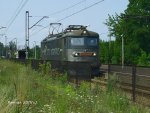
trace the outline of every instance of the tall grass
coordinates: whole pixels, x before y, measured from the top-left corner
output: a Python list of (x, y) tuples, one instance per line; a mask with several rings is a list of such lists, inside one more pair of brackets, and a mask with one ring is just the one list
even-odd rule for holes
[[(85, 82), (81, 83), (80, 87), (76, 88), (70, 85), (67, 81), (67, 76), (61, 76), (56, 72), (50, 69), (50, 64), (45, 69), (41, 64), (41, 71), (39, 72), (33, 71), (30, 66), (26, 66), (12, 62), (8, 61), (0, 60), (0, 113), (150, 113), (150, 109), (142, 107), (141, 106), (132, 104), (126, 97), (126, 96), (114, 90), (112, 81), (107, 91), (102, 91), (98, 85), (91, 87), (91, 84)], [(49, 70), (51, 74), (47, 74)]]

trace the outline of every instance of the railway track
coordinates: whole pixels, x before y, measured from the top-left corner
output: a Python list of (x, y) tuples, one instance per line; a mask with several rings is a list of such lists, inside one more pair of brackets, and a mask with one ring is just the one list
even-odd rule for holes
[[(150, 97), (150, 88), (148, 87), (140, 86), (136, 85), (136, 87), (135, 92), (139, 94), (139, 93), (143, 95), (146, 95)], [(119, 82), (120, 81), (116, 81), (117, 86), (116, 84), (116, 86), (119, 88), (124, 89), (122, 90), (127, 90), (131, 92), (132, 92), (133, 88), (132, 89), (132, 84)], [(108, 82), (106, 79), (105, 81), (103, 80), (94, 79), (90, 80), (94, 83), (95, 83), (99, 84), (103, 86), (107, 86)]]
[[(113, 88), (118, 89), (119, 89), (124, 92), (130, 101), (134, 101), (135, 102), (140, 104), (146, 106), (150, 107), (150, 102), (149, 104), (150, 100), (150, 92), (148, 88), (146, 87), (141, 87), (137, 86), (135, 89), (135, 93), (134, 93), (135, 95), (133, 96), (133, 90), (132, 85), (130, 84), (121, 83), (121, 84), (118, 82), (116, 82), (114, 86), (113, 87)], [(102, 90), (106, 91), (107, 89), (108, 81), (107, 79), (103, 79), (103, 80), (100, 78), (101, 79), (97, 78), (95, 79), (90, 80), (92, 81), (92, 84), (96, 85), (95, 84), (99, 85), (99, 86), (101, 89)], [(136, 99), (133, 100), (133, 97)]]
[[(133, 85), (136, 89), (140, 89), (144, 91), (145, 92), (150, 92), (150, 68), (148, 67), (140, 67), (124, 66), (124, 68), (123, 68), (120, 66), (116, 65), (112, 65), (108, 66), (109, 65), (105, 65), (100, 68), (105, 71), (105, 75), (109, 73), (110, 75), (115, 75), (116, 77), (116, 81), (123, 85), (133, 87)], [(110, 69), (107, 68), (109, 67)], [(146, 93), (149, 94), (150, 94), (150, 93)], [(131, 89), (130, 87), (129, 89)], [(109, 69), (109, 72), (108, 71)]]
[[(109, 65), (111, 66), (106, 65), (102, 65), (101, 69), (106, 72), (105, 75), (109, 73), (111, 75), (115, 75), (116, 76), (116, 80), (120, 85), (121, 88), (129, 90), (133, 90), (134, 88), (135, 92), (146, 94), (150, 96), (150, 67), (136, 67), (128, 66), (124, 66), (124, 68), (120, 67), (122, 66), (114, 65)], [(109, 72), (108, 71), (109, 69)]]
[[(103, 86), (106, 86), (108, 83), (108, 78), (112, 77), (110, 76), (115, 76), (115, 80), (117, 85), (114, 85), (122, 89), (126, 92), (128, 92), (133, 101), (139, 101), (139, 104), (141, 100), (143, 104), (144, 102), (149, 103), (148, 106), (150, 106), (150, 102), (149, 104), (150, 98), (150, 67), (142, 67), (128, 66), (124, 66), (122, 69), (122, 66), (114, 65), (109, 65), (111, 66), (106, 65), (102, 65), (101, 70), (106, 73), (104, 73), (105, 79), (92, 79), (92, 82), (95, 83), (99, 84)], [(140, 96), (140, 100), (139, 98)]]

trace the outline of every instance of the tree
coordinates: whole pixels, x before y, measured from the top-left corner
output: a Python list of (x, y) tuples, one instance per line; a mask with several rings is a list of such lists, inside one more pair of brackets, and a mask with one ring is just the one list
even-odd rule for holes
[(108, 42), (102, 41), (101, 40), (99, 46), (100, 44), (100, 52), (99, 50), (100, 56), (99, 54), (100, 58), (100, 62), (104, 64), (107, 64), (108, 62)]
[[(138, 57), (142, 54), (140, 50), (142, 50), (146, 52), (146, 54), (149, 54), (150, 52), (150, 43), (149, 45), (150, 39), (150, 1), (148, 0), (129, 0), (129, 4), (127, 10), (126, 8), (125, 13), (120, 14), (122, 15), (117, 15), (117, 14), (113, 16), (114, 15), (110, 16), (109, 14), (109, 18), (106, 20), (106, 24), (108, 27), (110, 32), (109, 36), (114, 36), (116, 39), (116, 46), (121, 48), (121, 42), (122, 38), (124, 38), (125, 56), (125, 63), (128, 64), (137, 64), (138, 62)], [(118, 52), (121, 56), (121, 52), (118, 51)]]
[(9, 50), (8, 48), (9, 57), (15, 58), (16, 57), (15, 54), (17, 50), (16, 43), (12, 41), (10, 41), (9, 44)]
[[(41, 53), (41, 49), (37, 44), (36, 47), (36, 58), (39, 59), (40, 59)], [(34, 58), (35, 52), (35, 47), (34, 47), (30, 49), (29, 50), (29, 56), (30, 58)]]
[(150, 66), (150, 54), (146, 54), (146, 52), (142, 50), (141, 51), (141, 56), (139, 56), (138, 63), (138, 65), (143, 66)]
[(37, 44), (36, 47), (37, 59), (40, 59), (41, 55), (41, 49)]
[(100, 56), (99, 54), (100, 58), (100, 62), (104, 64), (113, 63), (113, 64), (117, 64), (117, 62), (120, 62), (119, 57), (120, 57), (117, 52), (118, 51), (119, 51), (117, 47), (116, 49), (116, 46), (115, 41), (109, 41), (111, 42), (104, 41), (100, 41), (99, 46), (100, 44), (100, 52), (99, 50)]
[(4, 47), (3, 43), (0, 42), (0, 56), (3, 56), (4, 54)]

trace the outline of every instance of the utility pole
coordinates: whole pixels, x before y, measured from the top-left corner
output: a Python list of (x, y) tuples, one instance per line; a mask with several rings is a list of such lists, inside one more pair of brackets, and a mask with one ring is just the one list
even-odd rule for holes
[(124, 37), (122, 35), (122, 70), (124, 67)]
[(108, 47), (108, 80), (109, 78), (110, 71), (111, 59), (111, 53), (110, 55), (111, 51), (110, 53), (111, 49), (111, 36), (109, 36)]
[(45, 18), (50, 18), (48, 16), (44, 16), (34, 24), (30, 27), (29, 22), (29, 17), (33, 17), (31, 16), (29, 16), (29, 11), (26, 11), (25, 18), (25, 35), (26, 39), (25, 42), (26, 40), (25, 46), (26, 44), (26, 59), (28, 59), (28, 55), (29, 45), (29, 38), (30, 34), (29, 36), (29, 30), (33, 28), (35, 26), (41, 21)]
[(7, 57), (7, 36), (5, 36), (5, 50), (6, 48), (5, 53), (5, 57)]
[(25, 18), (25, 35), (26, 41), (25, 39), (26, 44), (25, 42), (26, 52), (26, 59), (28, 59), (28, 55), (29, 45), (29, 11), (26, 11)]

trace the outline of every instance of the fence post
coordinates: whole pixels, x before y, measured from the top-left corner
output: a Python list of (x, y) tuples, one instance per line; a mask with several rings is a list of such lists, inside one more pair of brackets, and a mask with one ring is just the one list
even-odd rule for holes
[(110, 64), (108, 64), (108, 81), (110, 78)]
[(110, 64), (108, 64), (108, 74), (110, 74)]
[(136, 97), (135, 99), (135, 94), (136, 82), (136, 66), (134, 64), (132, 67), (132, 99), (135, 103)]

